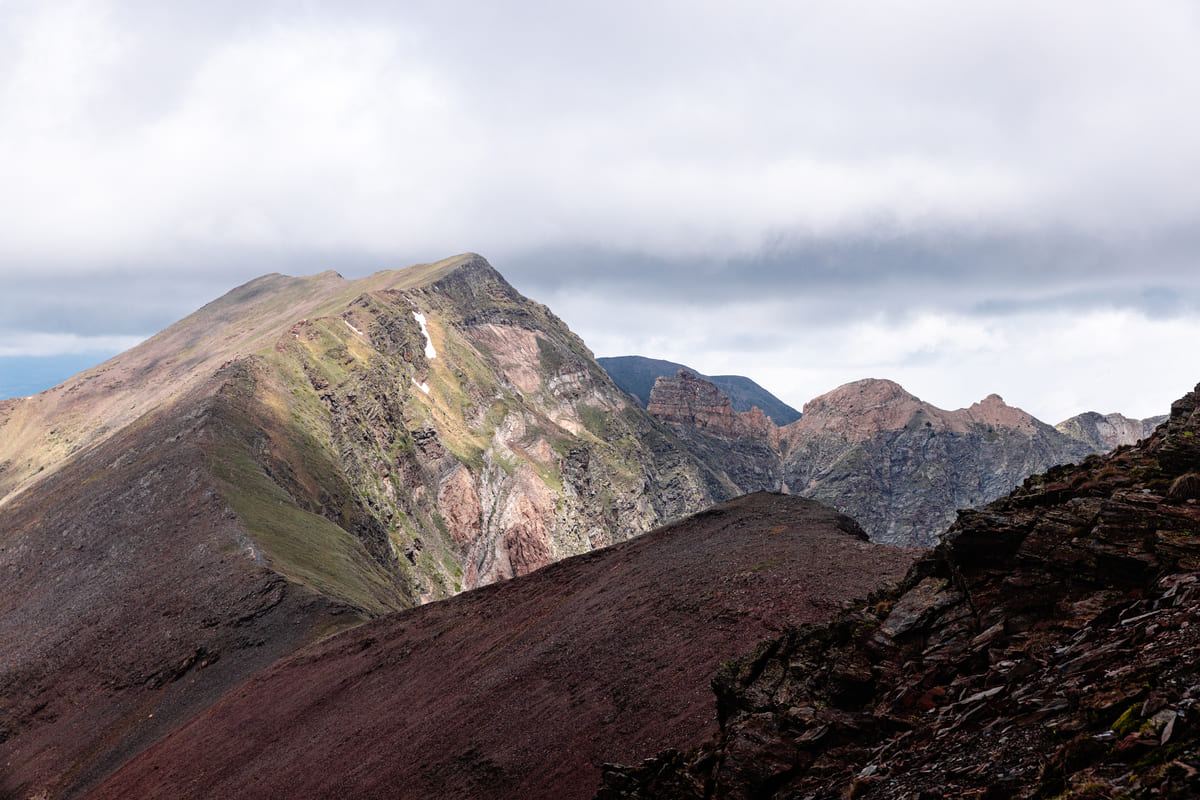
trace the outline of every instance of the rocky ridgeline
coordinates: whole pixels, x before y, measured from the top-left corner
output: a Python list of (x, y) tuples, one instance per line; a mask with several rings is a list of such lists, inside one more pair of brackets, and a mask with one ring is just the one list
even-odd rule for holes
[(877, 596), (827, 624), (808, 626), (761, 644), (753, 654), (726, 664), (714, 680), (721, 730), (713, 740), (690, 752), (666, 752), (633, 768), (609, 767), (599, 797), (746, 798), (1024, 798), (1195, 797), (1200, 790), (1200, 666), (1195, 656), (1200, 637), (1200, 397), (1200, 388), (1173, 405), (1168, 422), (1141, 444), (1030, 478), (1011, 495), (978, 511), (963, 512), (937, 548), (914, 566), (898, 592)]
[(1087, 412), (1071, 418), (1056, 425), (1056, 429), (1074, 438), (1088, 443), (1094, 447), (1097, 452), (1105, 452), (1123, 444), (1132, 444), (1150, 435), (1159, 424), (1166, 420), (1167, 416), (1158, 416), (1142, 420), (1131, 419), (1117, 413), (1112, 413), (1103, 415), (1096, 412)]
[(745, 491), (784, 491), (818, 499), (858, 519), (875, 541), (932, 547), (960, 508), (976, 507), (1008, 493), (1027, 476), (1120, 444), (1131, 444), (1149, 434), (1152, 425), (1114, 415), (1085, 414), (1052, 428), (993, 394), (967, 408), (947, 412), (922, 401), (892, 381), (868, 379), (847, 384), (806, 403), (801, 419), (780, 428), (758, 409), (737, 413), (718, 387), (683, 370), (675, 378), (658, 378), (647, 410), (668, 424), (698, 458)]

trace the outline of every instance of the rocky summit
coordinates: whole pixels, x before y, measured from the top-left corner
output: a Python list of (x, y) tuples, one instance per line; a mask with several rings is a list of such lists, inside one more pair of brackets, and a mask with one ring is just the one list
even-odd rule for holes
[(977, 511), (963, 512), (937, 548), (914, 565), (899, 590), (846, 611), (830, 622), (801, 627), (761, 643), (753, 653), (724, 665), (713, 680), (721, 731), (696, 749), (664, 751), (634, 767), (608, 767), (598, 798), (908, 798), (1047, 798), (1194, 797), (1200, 793), (1200, 664), (1194, 656), (1200, 643), (1200, 392), (1199, 388), (1174, 404), (1168, 420), (1143, 442), (1030, 478), (1009, 496)]
[(1086, 412), (1057, 424), (1055, 428), (1071, 437), (1085, 442), (1092, 446), (1096, 452), (1105, 452), (1122, 445), (1133, 444), (1150, 435), (1159, 424), (1166, 420), (1166, 416), (1157, 416), (1143, 420), (1131, 419), (1119, 413), (1101, 414), (1094, 412)]
[(757, 407), (745, 412), (734, 411), (728, 397), (714, 384), (682, 370), (674, 377), (657, 379), (646, 410), (667, 424), (696, 457), (744, 491), (783, 491), (819, 499), (860, 520), (875, 541), (932, 547), (960, 509), (978, 506), (1007, 494), (1027, 476), (1123, 444), (1132, 444), (1153, 430), (1152, 420), (1138, 421), (1115, 415), (1084, 414), (1052, 428), (993, 394), (965, 409), (946, 411), (920, 400), (892, 381), (869, 379), (847, 384), (806, 403), (801, 419), (779, 428)]

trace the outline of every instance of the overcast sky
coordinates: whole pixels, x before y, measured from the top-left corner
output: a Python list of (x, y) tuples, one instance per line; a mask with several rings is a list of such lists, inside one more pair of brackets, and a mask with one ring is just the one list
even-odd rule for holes
[(0, 0), (0, 357), (114, 353), (239, 284), (271, 270), (303, 275), (332, 268), (349, 277), (471, 250), (484, 254), (522, 292), (550, 306), (601, 355), (638, 354), (681, 361), (705, 372), (748, 374), (793, 406), (858, 377), (892, 378), (933, 404), (955, 409), (995, 392), (1050, 423), (1084, 410), (1156, 415), (1200, 380), (1200, 6), (1185, 1), (807, 2), (605, 0), (601, 2), (140, 2)]

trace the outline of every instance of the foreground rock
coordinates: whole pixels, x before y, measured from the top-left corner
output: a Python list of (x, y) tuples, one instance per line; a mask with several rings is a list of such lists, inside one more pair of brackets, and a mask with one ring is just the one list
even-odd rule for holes
[(736, 500), (626, 543), (549, 566), (532, 575), (377, 620), (299, 652), (255, 677), (209, 711), (135, 760), (90, 797), (274, 798), (279, 797), (503, 798), (586, 797), (593, 793), (601, 762), (701, 738), (716, 730), (716, 718), (707, 690), (710, 675), (721, 661), (771, 631), (830, 616), (848, 597), (859, 596), (901, 576), (912, 560), (911, 552), (869, 543), (853, 521), (809, 500), (761, 493)]
[(762, 643), (754, 653), (724, 666), (714, 679), (721, 730), (710, 742), (690, 752), (666, 751), (637, 767), (608, 768), (599, 798), (1011, 798), (1195, 797), (1200, 793), (1200, 662), (1195, 657), (1200, 635), (1200, 387), (1172, 406), (1170, 420), (1143, 443), (1030, 479), (1009, 497), (960, 517), (938, 548), (915, 565), (898, 593), (849, 611), (830, 623), (804, 627)]

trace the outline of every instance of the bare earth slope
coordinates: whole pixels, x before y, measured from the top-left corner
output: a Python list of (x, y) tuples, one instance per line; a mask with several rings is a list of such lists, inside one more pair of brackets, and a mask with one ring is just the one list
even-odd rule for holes
[[(69, 797), (201, 709), (250, 674), (323, 633), (363, 619), (362, 610), (286, 580), (257, 553), (232, 507), (224, 500), (222, 483), (207, 467), (206, 449), (222, 426), (221, 388), (216, 397), (200, 390), (116, 436), (41, 481), (36, 489), (7, 504), (0, 515), (0, 797)], [(360, 546), (348, 538), (325, 554), (357, 563), (378, 585), (357, 593), (358, 605), (385, 604), (397, 594)]]
[(1200, 796), (1200, 508), (1200, 392), (1200, 387), (1172, 405), (1169, 420), (1142, 442), (1031, 478), (1008, 497), (960, 516), (937, 549), (914, 565), (898, 593), (846, 612), (830, 623), (804, 627), (760, 644), (754, 653), (724, 666), (714, 681), (722, 731), (705, 745), (688, 753), (666, 752), (636, 768), (609, 768), (599, 798), (888, 798), (1123, 798)]
[(665, 746), (677, 746), (711, 733), (717, 725), (708, 690), (709, 675), (722, 660), (773, 629), (828, 617), (847, 597), (860, 596), (904, 573), (912, 552), (868, 543), (853, 521), (809, 500), (762, 493), (741, 498), (634, 540), (549, 566), (529, 576), (373, 621), (299, 652), (249, 681), (203, 715), (131, 763), (90, 797), (287, 798), (472, 798), (590, 797), (602, 763)]

